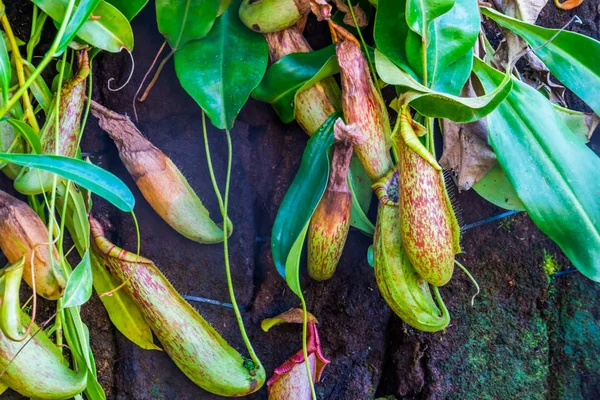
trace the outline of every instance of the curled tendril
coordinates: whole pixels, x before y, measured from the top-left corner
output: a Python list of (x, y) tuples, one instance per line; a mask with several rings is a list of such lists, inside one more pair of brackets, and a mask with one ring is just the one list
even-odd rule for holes
[(126, 49), (126, 50), (129, 55), (131, 59), (132, 66), (130, 72), (130, 73), (125, 83), (119, 87), (115, 88), (111, 87), (111, 82), (112, 82), (116, 79), (111, 77), (108, 81), (107, 86), (110, 91), (114, 92), (119, 91), (126, 87), (132, 78), (133, 74), (135, 70), (135, 61), (132, 52)]

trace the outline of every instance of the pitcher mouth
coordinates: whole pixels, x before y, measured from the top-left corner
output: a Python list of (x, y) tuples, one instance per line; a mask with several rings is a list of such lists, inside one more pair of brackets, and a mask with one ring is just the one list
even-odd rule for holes
[(372, 186), (378, 198), (380, 203), (384, 205), (397, 206), (399, 205), (399, 176), (397, 168), (393, 168), (383, 177), (374, 184)]

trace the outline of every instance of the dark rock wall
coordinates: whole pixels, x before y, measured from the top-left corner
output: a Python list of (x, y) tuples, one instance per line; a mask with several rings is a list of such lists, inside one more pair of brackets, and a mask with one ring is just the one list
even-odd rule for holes
[[(365, 258), (370, 239), (353, 230), (334, 278), (324, 283), (302, 282), (309, 308), (319, 319), (324, 352), (332, 361), (317, 389), (320, 398), (348, 400), (371, 399), (375, 397), (445, 399), (499, 399), (512, 398), (591, 399), (600, 397), (600, 357), (599, 286), (576, 273), (549, 278), (547, 272), (566, 268), (570, 264), (557, 247), (540, 232), (525, 214), (472, 229), (464, 233), (462, 262), (477, 279), (483, 292), (470, 304), (474, 289), (460, 269), (441, 291), (454, 320), (443, 333), (425, 334), (411, 329), (392, 314), (378, 292), (372, 271)], [(230, 212), (235, 229), (230, 241), (230, 255), (237, 301), (248, 310), (243, 313), (249, 335), (270, 376), (272, 370), (301, 347), (301, 330), (295, 326), (279, 326), (267, 334), (260, 330), (260, 321), (300, 304), (274, 269), (270, 253), (270, 233), (277, 209), (298, 167), (307, 136), (296, 124), (283, 125), (268, 105), (250, 100), (241, 113), (232, 132), (234, 151)], [(136, 195), (143, 254), (152, 259), (181, 293), (229, 302), (221, 245), (198, 245), (178, 235), (150, 209), (120, 162), (115, 146), (90, 116), (82, 149), (92, 154), (92, 160), (120, 176)], [(217, 399), (187, 380), (164, 352), (141, 350), (124, 338), (112, 325), (96, 296), (82, 311), (88, 325), (101, 381), (110, 399)], [(215, 219), (221, 219), (208, 173), (201, 127), (201, 111), (180, 86), (170, 62), (146, 101), (137, 105), (140, 130), (180, 167)], [(114, 110), (131, 115), (133, 95), (163, 40), (156, 27), (154, 11), (150, 4), (134, 21), (136, 70), (129, 85), (120, 92), (110, 92), (105, 84), (112, 76), (118, 83), (126, 79), (131, 64), (127, 55), (100, 54), (94, 62), (94, 99)], [(571, 29), (598, 38), (598, 0), (589, 0), (572, 12), (557, 11), (551, 2), (541, 14), (541, 24), (559, 28), (576, 12), (585, 22)], [(112, 224), (110, 235), (114, 242), (127, 249), (135, 249), (136, 235), (130, 218), (96, 198), (94, 212)], [(199, 312), (237, 348), (245, 352), (232, 310), (218, 306), (194, 303)], [(502, 212), (472, 192), (456, 195), (467, 224)], [(209, 126), (209, 139), (218, 182), (225, 182), (226, 144), (223, 133)], [(8, 6), (12, 22), (17, 16), (19, 31), (26, 32), (30, 6), (25, 0)], [(318, 44), (325, 29), (309, 25), (309, 39)], [(569, 94), (570, 105), (581, 110), (585, 105)], [(266, 388), (247, 398), (266, 399)], [(7, 187), (7, 180), (1, 179), (1, 188)]]

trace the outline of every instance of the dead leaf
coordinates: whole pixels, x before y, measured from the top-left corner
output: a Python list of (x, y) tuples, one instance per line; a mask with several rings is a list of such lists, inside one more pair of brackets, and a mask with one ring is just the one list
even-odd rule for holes
[[(449, 120), (442, 120), (442, 129), (444, 136), (442, 158), (438, 161), (443, 168), (452, 172), (459, 191), (467, 190), (486, 175), (489, 170), (496, 164), (496, 157), (492, 149), (487, 142), (487, 129), (486, 118), (467, 124), (459, 124)], [(477, 95), (470, 78), (460, 94), (464, 97), (473, 97)]]
[[(343, 21), (345, 24), (356, 28), (350, 9), (344, 0), (332, 0), (338, 9), (340, 11), (345, 14)], [(354, 6), (353, 5), (353, 9), (356, 20), (360, 28), (368, 26), (368, 20), (365, 13), (358, 4)]]

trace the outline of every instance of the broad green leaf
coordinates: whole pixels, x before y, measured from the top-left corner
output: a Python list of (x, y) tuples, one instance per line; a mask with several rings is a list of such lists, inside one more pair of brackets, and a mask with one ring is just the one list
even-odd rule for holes
[(18, 133), (24, 138), (31, 147), (35, 154), (42, 154), (43, 152), (42, 146), (39, 137), (36, 133), (30, 126), (23, 122), (19, 120), (10, 118), (6, 119), (0, 119), (0, 121), (4, 120), (13, 126)]
[(368, 211), (373, 196), (373, 192), (371, 186), (371, 181), (364, 171), (364, 169), (356, 157), (352, 157), (348, 180), (348, 185), (352, 195), (352, 208), (350, 220), (350, 224), (364, 233), (370, 236), (374, 235), (375, 227), (366, 215)]
[[(100, 297), (102, 302), (108, 313), (110, 320), (123, 335), (140, 347), (147, 350), (161, 350), (153, 342), (153, 338), (151, 330), (144, 318), (139, 307), (125, 290), (120, 290), (109, 296)], [(82, 256), (88, 250), (90, 228), (83, 194), (71, 184), (68, 193), (69, 197), (66, 215), (61, 215), (78, 252)], [(109, 292), (120, 285), (104, 267), (103, 260), (92, 252), (90, 256), (94, 288), (98, 294)], [(58, 210), (62, 212), (66, 193), (64, 184), (59, 187), (57, 199)]]
[(116, 8), (130, 21), (148, 4), (148, 0), (108, 0), (106, 1)]
[(82, 305), (90, 299), (92, 292), (92, 272), (89, 248), (84, 253), (84, 254), (80, 263), (73, 271), (69, 277), (65, 290), (63, 300), (63, 307), (68, 308)]
[[(102, 0), (101, 0), (92, 13), (95, 18), (86, 20), (77, 32), (77, 37), (97, 48), (115, 53), (120, 51), (124, 48), (130, 51), (133, 50), (134, 42), (133, 33), (128, 19), (117, 9), (113, 6)], [(32, 0), (32, 2), (38, 6), (56, 22), (61, 23), (68, 6), (69, 0)]]
[(81, 0), (78, 4), (71, 18), (68, 23), (59, 43), (55, 56), (60, 56), (69, 44), (76, 36), (78, 32), (86, 21), (89, 20), (91, 14), (98, 5), (101, 0)]
[(555, 29), (544, 28), (511, 18), (486, 7), (482, 7), (481, 10), (483, 14), (489, 17), (499, 24), (525, 39), (532, 47), (536, 55), (543, 61), (554, 76), (563, 84), (588, 104), (595, 113), (600, 115), (600, 71), (599, 55), (600, 51), (600, 42), (589, 37), (573, 32)]
[(11, 79), (11, 67), (10, 60), (7, 48), (4, 40), (0, 40), (0, 88), (2, 91), (2, 98), (4, 103), (8, 102), (9, 98), (9, 90)]
[(377, 9), (374, 30), (374, 39), (378, 50), (386, 56), (390, 60), (400, 67), (414, 78), (417, 79), (419, 75), (414, 72), (409, 65), (406, 50), (406, 42), (408, 34), (410, 31), (406, 21), (406, 0), (380, 0)]
[(516, 210), (523, 211), (525, 210), (524, 206), (517, 193), (510, 182), (508, 180), (501, 166), (497, 163), (483, 178), (473, 185), (473, 189), (482, 197), (489, 202), (497, 206), (510, 210)]
[(17, 154), (0, 153), (0, 160), (31, 168), (37, 168), (54, 173), (68, 180), (72, 181), (78, 185), (91, 191), (107, 200), (124, 212), (131, 212), (135, 204), (135, 198), (129, 189), (121, 180), (111, 173), (94, 165), (81, 160), (57, 155)]
[(295, 116), (294, 109), (295, 97), (298, 92), (311, 86), (322, 79), (340, 72), (335, 51), (336, 46), (332, 45), (320, 50), (306, 53), (293, 53), (284, 57), (272, 65), (267, 71), (262, 81), (252, 93), (252, 98), (271, 104), (280, 118), (285, 123), (293, 122)]
[(260, 82), (265, 72), (268, 58), (268, 47), (263, 36), (246, 28), (239, 19), (238, 11), (241, 0), (234, 0), (223, 15), (217, 19), (213, 27), (207, 36), (189, 44), (175, 54), (175, 66), (177, 75), (182, 86), (207, 114), (215, 127), (222, 129), (231, 129), (236, 117), (254, 89)]
[(172, 49), (182, 49), (188, 43), (194, 40), (204, 38), (210, 30), (217, 17), (220, 5), (220, 0), (156, 0), (156, 12), (158, 27), (160, 32), (167, 40)]
[(308, 141), (302, 159), (300, 167), (281, 204), (275, 220), (272, 232), (271, 246), (274, 263), (280, 275), (285, 278), (289, 286), (296, 294), (300, 295), (298, 271), (301, 250), (310, 220), (327, 186), (330, 164), (328, 150), (333, 144), (333, 125), (341, 113), (337, 112), (330, 116)]
[(407, 91), (400, 97), (406, 101), (422, 115), (437, 118), (445, 118), (457, 122), (472, 122), (480, 119), (494, 110), (508, 95), (513, 85), (509, 72), (505, 74), (502, 83), (492, 92), (484, 96), (465, 98), (437, 92), (422, 85), (387, 59), (382, 53), (376, 50), (375, 55), (375, 62), (377, 71), (380, 77), (384, 82), (398, 86)]
[(424, 43), (429, 43), (429, 26), (435, 19), (450, 11), (453, 6), (454, 6), (455, 0), (406, 0), (406, 20), (409, 28), (423, 38)]
[[(592, 280), (600, 281), (600, 203), (597, 198), (600, 191), (600, 158), (588, 147), (573, 135), (563, 134), (569, 129), (549, 101), (534, 89), (520, 82), (515, 82), (511, 94), (488, 118), (489, 140), (508, 179), (516, 191), (530, 217), (542, 231), (558, 244), (580, 272)], [(502, 81), (502, 74), (477, 59), (474, 69), (485, 90), (492, 91)]]
[[(471, 73), (473, 60), (472, 49), (480, 32), (480, 16), (477, 6), (477, 0), (457, 0), (450, 11), (437, 18), (429, 27), (429, 43), (427, 47), (427, 86), (437, 91), (451, 94), (458, 95)], [(418, 76), (423, 78), (423, 64), (422, 49), (423, 43), (420, 36), (410, 30), (406, 39), (406, 52), (409, 64)]]

